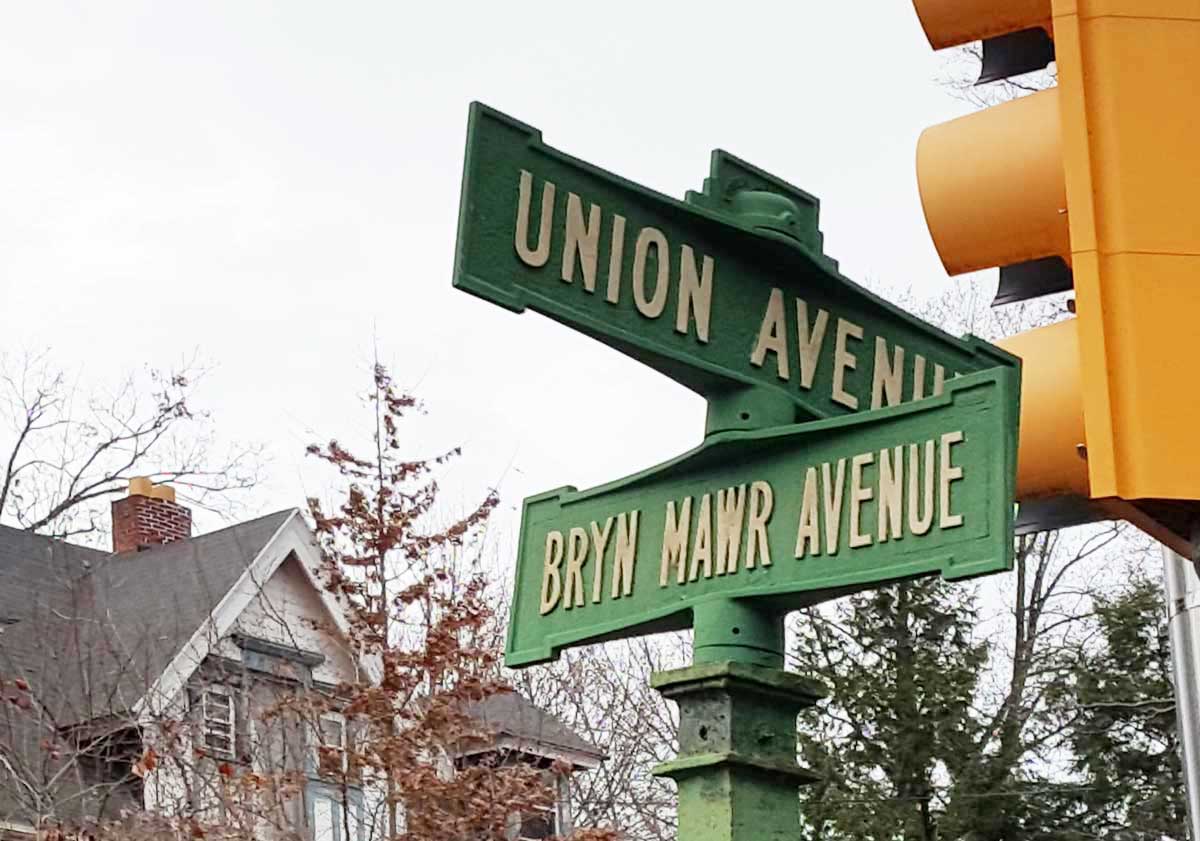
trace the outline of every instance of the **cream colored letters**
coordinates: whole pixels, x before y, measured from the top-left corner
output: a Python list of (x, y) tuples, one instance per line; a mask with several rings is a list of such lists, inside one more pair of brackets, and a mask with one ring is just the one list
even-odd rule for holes
[(696, 326), (697, 339), (704, 344), (708, 342), (713, 285), (713, 274), (714, 264), (712, 258), (706, 255), (702, 257), (702, 267), (698, 272), (695, 257), (692, 247), (686, 244), (681, 247), (680, 268), (680, 286), (675, 328), (677, 332), (686, 335), (688, 331), (689, 311)]
[(883, 337), (877, 337), (872, 382), (872, 409), (896, 405), (902, 401), (902, 390), (905, 350), (897, 344), (889, 358), (887, 343)]
[[(933, 521), (934, 509), (934, 496), (935, 446), (932, 440), (924, 443), (924, 470), (919, 469), (919, 456), (921, 445), (915, 444), (909, 445), (908, 471), (908, 495), (907, 502), (909, 531), (916, 536), (925, 535), (930, 529)], [(922, 501), (924, 513), (920, 513)]]
[(881, 543), (893, 539), (901, 539), (903, 535), (902, 503), (903, 499), (903, 460), (904, 450), (901, 445), (891, 450), (885, 449), (879, 450), (879, 488), (877, 541)]
[(781, 380), (788, 380), (790, 375), (789, 360), (787, 345), (787, 330), (783, 294), (780, 289), (774, 288), (771, 293), (766, 311), (762, 322), (755, 347), (751, 355), (751, 364), (757, 367), (763, 366), (767, 352), (772, 352), (776, 355), (777, 375)]
[(564, 542), (562, 533), (558, 531), (549, 531), (546, 536), (540, 607), (540, 615), (545, 615), (551, 612), (557, 605), (561, 596), (562, 584), (560, 570), (563, 559)]
[(819, 498), (817, 469), (809, 466), (806, 471), (795, 553), (796, 558), (820, 554), (820, 539), (818, 525), (818, 514)]
[(854, 456), (851, 461), (849, 536), (848, 546), (852, 549), (871, 545), (872, 541), (870, 534), (863, 534), (860, 529), (862, 504), (873, 499), (873, 491), (870, 486), (863, 487), (863, 469), (874, 462), (874, 454), (869, 452)]
[(606, 521), (602, 532), (595, 521), (590, 524), (593, 550), (595, 561), (595, 567), (593, 573), (592, 602), (597, 604), (601, 601), (605, 553), (612, 529), (614, 519), (611, 515)]
[(536, 268), (545, 266), (549, 259), (554, 202), (556, 189), (553, 182), (547, 181), (543, 188), (538, 243), (534, 249), (528, 248), (529, 216), (531, 211), (532, 175), (529, 171), (521, 170), (519, 185), (519, 204), (515, 229), (515, 247), (519, 257), (525, 264)]
[(615, 545), (611, 596), (614, 600), (623, 596), (628, 597), (632, 595), (639, 511), (635, 510), (628, 514), (622, 513), (617, 517), (617, 541)]
[(583, 528), (574, 527), (570, 530), (567, 545), (567, 553), (563, 607), (567, 609), (584, 606), (586, 602), (584, 585), (582, 575), (582, 566), (587, 560), (589, 544), (587, 533)]
[(755, 569), (756, 558), (761, 560), (761, 566), (766, 567), (771, 565), (770, 551), (766, 529), (773, 507), (773, 492), (770, 485), (763, 481), (754, 481), (750, 488), (750, 506), (748, 526), (746, 557), (746, 569)]
[(739, 556), (745, 511), (746, 486), (742, 485), (718, 491), (717, 502), (716, 575), (735, 574), (738, 570)]
[(712, 531), (711, 494), (706, 493), (701, 498), (698, 511), (695, 538), (691, 554), (690, 581), (696, 581), (701, 574), (706, 578), (711, 578), (713, 574), (712, 555)]
[(797, 298), (796, 305), (798, 332), (798, 350), (800, 370), (800, 386), (805, 389), (811, 389), (819, 361), (820, 352), (826, 332), (829, 315), (825, 309), (819, 309), (814, 323), (810, 329), (807, 303), (802, 299)]
[(858, 409), (858, 398), (845, 390), (845, 372), (857, 369), (857, 357), (847, 349), (847, 339), (852, 338), (861, 341), (863, 336), (863, 327), (839, 318), (836, 332), (833, 374), (832, 400), (852, 409)]
[(581, 264), (584, 288), (589, 292), (595, 292), (599, 246), (598, 247), (601, 224), (601, 207), (594, 203), (590, 205), (588, 220), (586, 224), (583, 217), (582, 200), (574, 193), (569, 193), (567, 203), (565, 236), (561, 272), (561, 278), (564, 282), (573, 283), (577, 260)]
[(666, 521), (663, 538), (660, 572), (660, 587), (667, 587), (669, 572), (671, 565), (676, 566), (676, 582), (682, 585), (685, 581), (688, 543), (690, 534), (691, 507), (692, 499), (689, 495), (682, 501), (677, 518), (675, 500), (668, 501), (666, 508)]
[(952, 465), (952, 446), (964, 442), (964, 434), (961, 430), (942, 434), (940, 440), (939, 489), (940, 487), (939, 525), (942, 530), (957, 527), (963, 524), (963, 514), (951, 514), (951, 483), (963, 478), (963, 467)]
[(842, 502), (845, 477), (845, 458), (837, 460), (836, 482), (831, 470), (831, 464), (827, 462), (821, 465), (822, 469), (825, 534), (826, 538), (825, 553), (829, 555), (835, 555), (839, 547), (839, 538)]
[[(635, 305), (640, 313), (649, 318), (657, 318), (664, 310), (669, 290), (669, 261), (668, 242), (662, 231), (652, 227), (646, 227), (641, 230), (636, 242), (632, 279)], [(653, 245), (657, 267), (654, 292), (652, 297), (647, 297), (646, 286), (646, 269), (651, 246)]]

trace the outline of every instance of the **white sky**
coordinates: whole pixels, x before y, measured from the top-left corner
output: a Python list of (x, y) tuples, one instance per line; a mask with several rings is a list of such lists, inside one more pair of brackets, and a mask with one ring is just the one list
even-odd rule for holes
[(197, 351), (215, 367), (199, 395), (227, 438), (265, 442), (271, 452), (270, 478), (251, 502), (255, 512), (300, 505), (319, 479), (302, 467), (304, 443), (363, 429), (353, 396), (365, 388), (373, 334), (400, 382), (416, 389), (431, 414), (411, 429), (416, 453), (461, 442), (466, 454), (448, 481), (452, 503), (464, 505), (498, 482), (506, 503), (499, 526), (513, 530), (521, 497), (567, 484), (587, 487), (648, 467), (699, 443), (705, 416), (701, 399), (598, 343), (530, 313), (517, 317), (450, 288), (467, 105), (476, 98), (543, 130), (546, 143), (677, 198), (702, 185), (711, 148), (721, 147), (819, 196), (827, 249), (848, 276), (872, 286), (933, 292), (949, 283), (925, 230), (912, 164), (920, 130), (968, 109), (934, 82), (944, 59), (931, 53), (908, 0), (749, 2), (466, 3), (123, 3), (101, 4), (9, 3), (0, 35), (0, 348), (51, 348), (58, 362), (99, 383), (145, 363), (166, 367)]

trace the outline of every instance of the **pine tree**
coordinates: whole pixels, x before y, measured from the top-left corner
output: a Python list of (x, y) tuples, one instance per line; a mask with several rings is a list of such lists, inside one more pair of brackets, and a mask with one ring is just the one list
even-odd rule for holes
[(1159, 841), (1186, 838), (1186, 811), (1163, 593), (1157, 582), (1138, 576), (1113, 597), (1095, 599), (1101, 641), (1096, 650), (1083, 653), (1055, 689), (1053, 704), (1068, 726), (1077, 769), (1082, 779), (1078, 795), (1082, 823), (1093, 836), (1133, 841)]
[(825, 782), (802, 790), (802, 810), (811, 838), (898, 839), (936, 839), (949, 781), (948, 772), (977, 735), (970, 709), (987, 656), (986, 646), (970, 637), (978, 614), (968, 591), (932, 578), (885, 587), (851, 597), (826, 609), (805, 611), (793, 655), (798, 671), (817, 675), (831, 687), (831, 697), (800, 735), (801, 752), (807, 764), (823, 776)]

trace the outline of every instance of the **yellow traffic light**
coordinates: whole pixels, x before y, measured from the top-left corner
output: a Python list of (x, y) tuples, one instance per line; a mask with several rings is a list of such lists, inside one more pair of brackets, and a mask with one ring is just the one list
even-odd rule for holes
[[(1193, 360), (1200, 351), (1200, 214), (1193, 205), (1200, 190), (1200, 0), (913, 0), (931, 44), (940, 49), (984, 37), (985, 79), (1036, 69), (1053, 57), (1059, 86), (927, 130), (918, 145), (918, 174), (927, 223), (943, 262), (951, 274), (1002, 266), (1000, 302), (1075, 288), (1077, 318), (1067, 327), (1016, 338), (1008, 345), (1026, 360), (1019, 494), (1053, 493), (1055, 481), (1107, 504), (1128, 501), (1157, 517), (1167, 509), (1174, 531), (1188, 533), (1192, 525), (1181, 525), (1180, 503), (1200, 501), (1200, 392), (1190, 383)], [(1040, 390), (1044, 371), (1057, 372), (1059, 387)], [(1074, 458), (1086, 466), (1086, 484), (1080, 483)], [(1187, 505), (1184, 519), (1192, 519), (1199, 506)], [(1079, 384), (1074, 397), (1069, 392), (1073, 376)], [(1063, 380), (1063, 366), (1076, 372)], [(1066, 367), (1062, 354), (1076, 355)]]

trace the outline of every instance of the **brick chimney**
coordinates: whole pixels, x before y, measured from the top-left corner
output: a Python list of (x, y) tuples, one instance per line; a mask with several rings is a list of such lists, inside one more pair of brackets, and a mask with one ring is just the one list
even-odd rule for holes
[(165, 485), (153, 485), (148, 478), (135, 478), (130, 481), (128, 497), (111, 502), (113, 551), (117, 553), (139, 550), (191, 537), (192, 517), (191, 510), (176, 503), (174, 489)]

